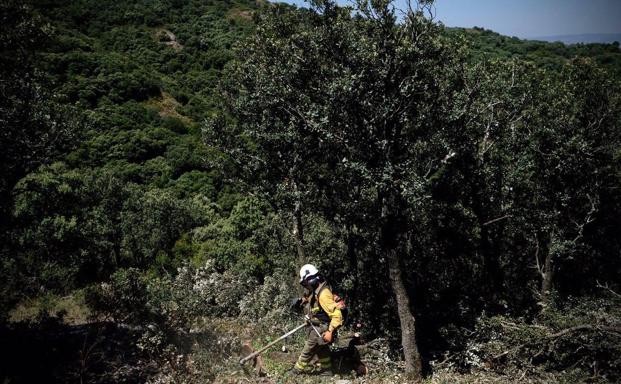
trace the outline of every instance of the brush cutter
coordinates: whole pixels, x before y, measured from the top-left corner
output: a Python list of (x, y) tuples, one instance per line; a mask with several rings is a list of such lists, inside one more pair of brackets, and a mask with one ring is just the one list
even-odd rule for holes
[(244, 358), (240, 359), (239, 364), (242, 365), (248, 361), (256, 357), (269, 348), (293, 334), (303, 328), (309, 324), (312, 326), (314, 331), (321, 337), (318, 331), (312, 324), (307, 314), (305, 317), (305, 322), (302, 324), (284, 334), (277, 339), (271, 342), (263, 347), (257, 351), (250, 354)]

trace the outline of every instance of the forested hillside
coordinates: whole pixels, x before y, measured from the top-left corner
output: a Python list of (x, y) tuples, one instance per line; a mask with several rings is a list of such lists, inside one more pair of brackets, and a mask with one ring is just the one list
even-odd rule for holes
[(621, 57), (619, 53), (619, 41), (612, 44), (578, 44), (566, 45), (560, 42), (548, 43), (550, 42), (522, 40), (515, 37), (504, 36), (487, 29), (475, 27), (470, 29), (456, 28), (447, 28), (446, 33), (455, 38), (459, 37), (463, 38), (470, 49), (470, 56), (475, 59), (482, 59), (501, 58), (510, 59), (517, 58), (535, 63), (539, 66), (553, 70), (559, 70), (567, 61), (577, 57), (589, 57), (601, 66), (607, 69), (616, 78), (621, 77)]
[[(291, 382), (309, 380), (286, 375), (304, 341), (300, 333), (287, 342), (288, 348), (264, 356), (262, 379), (237, 364), (242, 343), (266, 344), (302, 320), (288, 310), (290, 301), (302, 292), (295, 275), (303, 264), (314, 263), (348, 303), (350, 315), (342, 336), (354, 329), (363, 335), (362, 354), (372, 382), (448, 381), (615, 382), (621, 379), (621, 233), (621, 53), (618, 43), (578, 45), (524, 41), (480, 29), (455, 29), (436, 24), (423, 0), (398, 19), (389, 1), (356, 2), (354, 13), (329, 1), (315, 1), (309, 9), (246, 0), (32, 1), (2, 1), (0, 109), (0, 273), (0, 379), (8, 383), (45, 382)], [(345, 367), (338, 377), (351, 378)]]
[[(182, 235), (203, 221), (202, 215), (194, 213), (195, 205), (217, 204), (224, 211), (230, 211), (235, 199), (233, 192), (224, 188), (221, 172), (207, 166), (208, 153), (200, 138), (200, 124), (214, 109), (216, 83), (223, 66), (231, 57), (231, 45), (250, 30), (249, 12), (255, 3), (191, 2), (155, 4), (151, 2), (58, 2), (50, 1), (25, 7), (9, 4), (19, 15), (6, 14), (9, 21), (17, 24), (4, 41), (15, 38), (20, 45), (5, 54), (6, 60), (15, 60), (7, 70), (22, 84), (15, 92), (11, 107), (18, 109), (22, 91), (35, 100), (26, 119), (37, 119), (42, 131), (49, 125), (62, 124), (67, 126), (56, 137), (39, 144), (41, 137), (25, 138), (21, 148), (7, 144), (16, 153), (6, 153), (8, 184), (3, 190), (3, 202), (12, 201), (12, 206), (2, 206), (13, 213), (7, 226), (18, 231), (11, 235), (23, 257), (16, 257), (16, 271), (43, 277), (29, 286), (36, 291), (41, 286), (65, 291), (106, 278), (118, 267), (171, 268), (173, 255), (172, 248)], [(30, 157), (31, 146), (47, 146), (52, 152), (62, 137), (66, 146), (52, 156)], [(45, 104), (64, 108), (54, 112), (59, 123), (37, 115)], [(17, 17), (28, 19), (33, 25), (19, 24)], [(14, 130), (25, 130), (29, 121), (20, 121), (23, 125)], [(128, 238), (140, 238), (138, 245)], [(27, 59), (29, 67), (22, 67)]]

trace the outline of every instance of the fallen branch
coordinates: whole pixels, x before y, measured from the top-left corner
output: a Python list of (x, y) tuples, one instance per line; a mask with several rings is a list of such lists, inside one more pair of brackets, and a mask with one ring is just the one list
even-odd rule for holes
[[(601, 331), (613, 333), (617, 333), (621, 334), (621, 327), (613, 326), (590, 324), (585, 324), (567, 328), (552, 334), (545, 336), (545, 339), (549, 340), (556, 339), (570, 333), (576, 332), (584, 330)], [(518, 350), (532, 343), (524, 343), (512, 348), (492, 357), (491, 359), (495, 360), (508, 354)]]

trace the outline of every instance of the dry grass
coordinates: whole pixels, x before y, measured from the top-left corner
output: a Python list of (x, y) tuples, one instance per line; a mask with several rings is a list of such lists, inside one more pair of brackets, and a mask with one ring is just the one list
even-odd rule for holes
[(252, 10), (248, 10), (237, 8), (232, 8), (232, 9), (228, 11), (227, 16), (228, 19), (236, 19), (238, 20), (247, 22), (252, 20), (253, 12)]
[(79, 293), (61, 297), (50, 295), (31, 299), (27, 299), (19, 303), (14, 309), (9, 312), (9, 322), (26, 322), (35, 321), (40, 314), (45, 312), (52, 317), (61, 317), (66, 324), (78, 325), (88, 323), (91, 313), (84, 302), (83, 297)]
[(181, 105), (181, 104), (167, 92), (162, 92), (161, 97), (155, 98), (150, 99), (145, 102), (145, 105), (155, 108), (159, 111), (159, 115), (162, 117), (172, 117), (176, 118), (180, 120), (186, 124), (191, 124), (192, 120), (186, 116), (180, 114), (177, 110)]

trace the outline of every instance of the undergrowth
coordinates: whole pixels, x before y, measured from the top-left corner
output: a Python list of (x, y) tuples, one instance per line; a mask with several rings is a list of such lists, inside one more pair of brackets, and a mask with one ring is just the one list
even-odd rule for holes
[[(0, 376), (12, 382), (29, 382), (45, 376), (52, 382), (88, 381), (94, 383), (120, 382), (177, 383), (328, 383), (344, 380), (354, 383), (402, 383), (411, 382), (403, 372), (403, 362), (395, 358), (394, 341), (383, 338), (371, 338), (362, 331), (363, 343), (356, 348), (368, 370), (368, 375), (358, 377), (346, 367), (332, 377), (292, 376), (289, 372), (304, 344), (305, 334), (303, 329), (262, 354), (258, 367), (240, 366), (239, 360), (246, 352), (241, 348), (246, 344), (257, 350), (301, 323), (301, 319), (284, 310), (291, 291), (277, 279), (268, 278), (250, 293), (233, 283), (235, 277), (224, 277), (209, 265), (202, 268), (181, 267), (176, 276), (153, 277), (134, 269), (121, 270), (113, 275), (110, 281), (65, 297), (45, 296), (21, 303), (12, 313), (13, 322), (3, 329), (2, 357), (9, 363)], [(480, 316), (472, 333), (463, 334), (465, 349), (447, 354), (442, 360), (429, 362), (430, 370), (423, 383), (573, 383), (578, 382), (605, 383), (621, 381), (621, 300), (616, 297), (569, 299), (545, 308), (537, 317), (529, 319), (504, 316)], [(37, 370), (20, 370), (24, 360)], [(344, 341), (349, 330), (344, 329), (340, 332)], [(54, 359), (45, 358), (55, 352)]]

